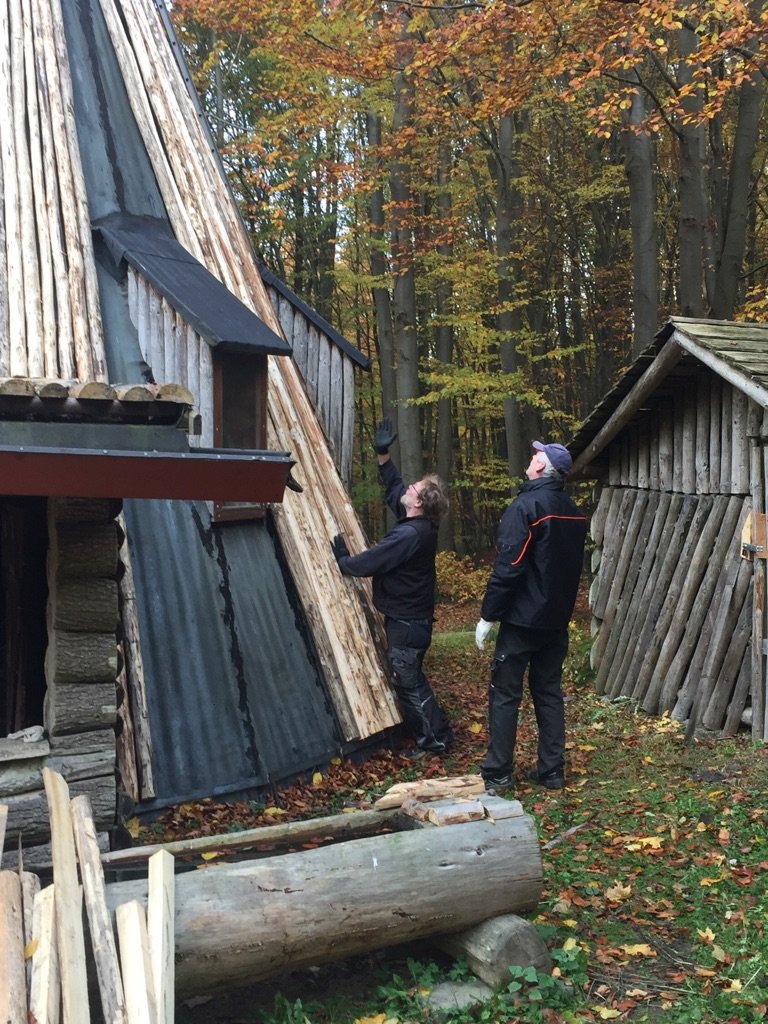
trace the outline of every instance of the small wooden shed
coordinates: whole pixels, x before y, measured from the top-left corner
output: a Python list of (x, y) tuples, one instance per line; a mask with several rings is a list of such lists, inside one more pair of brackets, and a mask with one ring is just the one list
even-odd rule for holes
[(756, 740), (767, 740), (765, 562), (768, 552), (765, 523), (768, 459), (768, 325), (672, 318), (583, 424), (569, 445), (574, 458), (574, 479), (597, 479), (596, 504), (591, 526), (593, 578), (590, 593), (594, 640), (592, 655), (598, 693), (634, 699), (649, 715), (668, 713), (694, 732), (728, 736), (747, 724)]

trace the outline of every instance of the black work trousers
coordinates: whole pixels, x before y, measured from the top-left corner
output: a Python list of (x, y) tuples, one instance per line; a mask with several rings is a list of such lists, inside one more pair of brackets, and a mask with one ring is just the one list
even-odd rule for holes
[(418, 747), (438, 753), (445, 753), (453, 741), (452, 730), (445, 714), (439, 705), (422, 670), (422, 663), (431, 642), (432, 632), (432, 620), (400, 620), (387, 616), (385, 622), (393, 686), (406, 726), (415, 736)]
[(568, 628), (552, 630), (533, 629), (501, 623), (495, 649), (489, 693), (489, 745), (481, 770), (485, 778), (499, 778), (511, 774), (513, 770), (518, 718), (526, 669), (538, 727), (538, 752), (537, 769), (540, 777), (563, 773), (565, 758), (565, 731), (564, 704), (561, 686), (562, 667), (568, 646)]

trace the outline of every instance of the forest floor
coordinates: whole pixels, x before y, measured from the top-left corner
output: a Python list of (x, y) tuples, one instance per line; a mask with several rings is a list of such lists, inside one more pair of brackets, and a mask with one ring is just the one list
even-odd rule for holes
[[(630, 701), (606, 702), (594, 694), (588, 663), (589, 636), (583, 599), (574, 624), (564, 682), (567, 705), (567, 786), (563, 792), (542, 791), (522, 781), (512, 793), (535, 820), (544, 852), (544, 889), (535, 922), (551, 948), (556, 965), (553, 976), (518, 977), (487, 1006), (442, 1018), (454, 1022), (557, 1024), (562, 1021), (655, 1020), (662, 1011), (666, 1022), (763, 1020), (768, 1011), (768, 749), (754, 744), (746, 730), (733, 739), (685, 744), (680, 726), (666, 718), (648, 718)], [(485, 749), (487, 688), (491, 651), (478, 652), (473, 641), (479, 606), (469, 603), (438, 608), (435, 637), (425, 665), (433, 686), (455, 725), (456, 743), (448, 757), (414, 762), (393, 749), (377, 750), (363, 763), (338, 762), (260, 803), (202, 801), (173, 808), (136, 837), (140, 843), (222, 833), (369, 806), (392, 783), (419, 777), (451, 776), (477, 770)], [(176, 1024), (388, 1024), (434, 1020), (418, 996), (443, 978), (461, 976), (461, 968), (423, 944), (378, 953), (179, 1005)], [(523, 701), (516, 764), (521, 780), (535, 763), (536, 729), (530, 701)]]

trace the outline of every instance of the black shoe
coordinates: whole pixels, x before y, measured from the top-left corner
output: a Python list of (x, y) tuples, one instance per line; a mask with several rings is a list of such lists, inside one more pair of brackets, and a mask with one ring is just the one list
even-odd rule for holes
[(562, 773), (558, 772), (550, 773), (544, 776), (540, 776), (537, 770), (533, 770), (528, 773), (527, 779), (535, 784), (551, 790), (560, 790), (564, 788), (564, 777)]
[(484, 783), (486, 792), (491, 795), (495, 795), (498, 792), (510, 789), (514, 785), (514, 780), (511, 774), (497, 777), (484, 777)]

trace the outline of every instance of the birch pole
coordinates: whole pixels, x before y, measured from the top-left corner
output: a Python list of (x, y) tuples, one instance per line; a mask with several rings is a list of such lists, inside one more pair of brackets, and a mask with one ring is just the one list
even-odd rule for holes
[(7, 375), (26, 373), (26, 351), (20, 218), (17, 168), (12, 117), (8, 115), (13, 109), (11, 78), (11, 51), (9, 7), (7, 3), (0, 3), (0, 107), (4, 112), (0, 119), (0, 145), (2, 149), (0, 160), (3, 166), (3, 188), (5, 243), (5, 268), (8, 298), (8, 336), (2, 342), (0, 373)]

